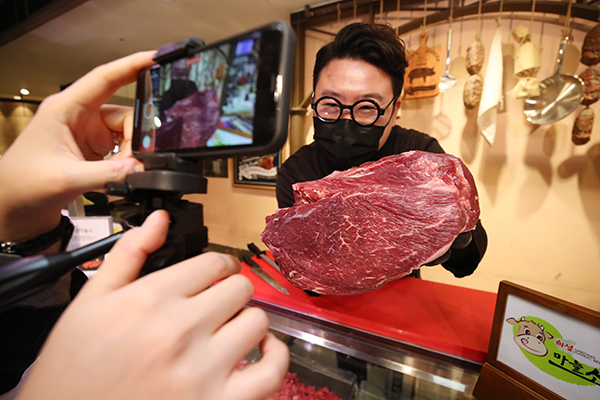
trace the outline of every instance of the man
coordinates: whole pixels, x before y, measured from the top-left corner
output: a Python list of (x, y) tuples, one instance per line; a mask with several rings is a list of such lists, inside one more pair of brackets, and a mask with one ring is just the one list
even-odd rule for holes
[[(345, 170), (363, 163), (411, 150), (419, 150), (437, 153), (444, 153), (437, 140), (421, 132), (396, 126), (394, 122), (401, 104), (401, 95), (407, 64), (404, 45), (389, 25), (353, 23), (340, 30), (333, 41), (321, 48), (317, 54), (313, 75), (313, 100), (314, 142), (301, 148), (284, 163), (277, 176), (276, 192), (279, 208), (288, 207), (294, 204), (293, 183), (320, 179), (337, 170)], [(474, 231), (460, 235), (447, 253), (428, 265), (441, 264), (458, 278), (470, 275), (477, 267), (487, 247), (487, 236), (479, 221)]]

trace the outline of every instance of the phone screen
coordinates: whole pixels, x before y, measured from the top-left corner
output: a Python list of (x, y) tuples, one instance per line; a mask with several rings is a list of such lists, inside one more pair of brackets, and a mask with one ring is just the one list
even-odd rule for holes
[(152, 152), (197, 150), (221, 147), (245, 147), (267, 143), (275, 133), (277, 101), (274, 97), (280, 66), (282, 36), (277, 30), (254, 32), (210, 46), (191, 56), (160, 65), (155, 65), (142, 71), (139, 76), (136, 100), (136, 119), (134, 130), (133, 150), (139, 152)]

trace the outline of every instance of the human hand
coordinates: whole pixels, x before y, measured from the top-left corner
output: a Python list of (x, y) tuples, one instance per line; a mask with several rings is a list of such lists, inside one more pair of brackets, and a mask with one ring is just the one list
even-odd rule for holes
[[(235, 275), (241, 268), (239, 262), (228, 256), (215, 253), (207, 253), (137, 279), (138, 274), (148, 254), (158, 249), (164, 242), (168, 226), (168, 214), (162, 210), (149, 215), (142, 227), (129, 230), (116, 244), (97, 274), (83, 288), (55, 325), (18, 399), (78, 399), (95, 400), (176, 399), (246, 400), (263, 398), (278, 389), (288, 368), (289, 354), (286, 346), (268, 332), (269, 322), (265, 312), (256, 308), (241, 308), (250, 300), (253, 289), (251, 283), (241, 275)], [(233, 366), (259, 343), (263, 356), (261, 360), (237, 371)]]
[[(0, 160), (0, 240), (23, 241), (49, 231), (57, 226), (60, 218), (60, 208), (72, 202), (82, 193), (103, 188), (107, 181), (123, 181), (126, 175), (135, 172), (138, 163), (131, 155), (131, 138), (133, 123), (133, 112), (132, 108), (105, 104), (119, 87), (135, 81), (138, 71), (152, 63), (153, 52), (141, 52), (96, 68), (63, 91), (44, 100), (31, 121)], [(115, 146), (114, 139), (119, 142), (121, 150), (116, 158), (102, 160)]]
[(468, 246), (472, 239), (472, 232), (470, 231), (460, 233), (457, 237), (453, 242), (450, 248), (446, 253), (434, 260), (430, 262), (425, 264), (425, 266), (433, 266), (438, 265), (444, 263), (450, 259), (452, 249), (462, 249)]

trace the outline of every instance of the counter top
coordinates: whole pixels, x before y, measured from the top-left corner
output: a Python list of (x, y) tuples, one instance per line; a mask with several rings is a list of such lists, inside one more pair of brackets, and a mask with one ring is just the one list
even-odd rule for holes
[(408, 277), (394, 281), (374, 291), (352, 296), (327, 295), (316, 297), (311, 297), (291, 284), (275, 269), (264, 260), (254, 257), (254, 261), (286, 288), (290, 294), (286, 295), (276, 290), (253, 273), (247, 264), (242, 263), (242, 274), (249, 278), (256, 288), (252, 300), (294, 313), (308, 316), (372, 335), (437, 353), (454, 358), (480, 364), (485, 362), (492, 326), (496, 298), (496, 294)]

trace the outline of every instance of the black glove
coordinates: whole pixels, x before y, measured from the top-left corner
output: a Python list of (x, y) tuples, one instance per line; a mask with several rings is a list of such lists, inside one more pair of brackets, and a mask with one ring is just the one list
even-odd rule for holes
[(452, 244), (450, 248), (446, 253), (434, 260), (423, 265), (428, 266), (432, 266), (444, 263), (450, 259), (451, 255), (451, 249), (463, 249), (469, 245), (472, 239), (472, 235), (471, 231), (467, 231), (459, 234)]
[(321, 296), (321, 294), (308, 290), (304, 290), (307, 295), (311, 297), (317, 297)]

